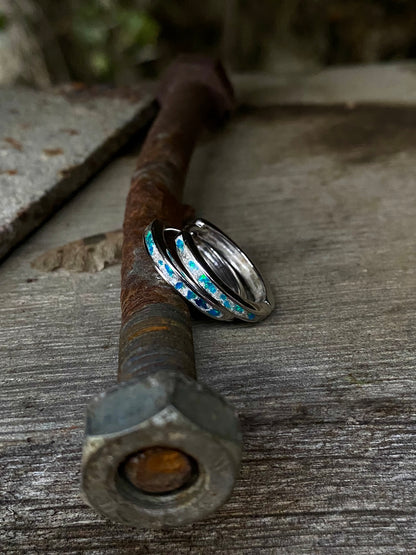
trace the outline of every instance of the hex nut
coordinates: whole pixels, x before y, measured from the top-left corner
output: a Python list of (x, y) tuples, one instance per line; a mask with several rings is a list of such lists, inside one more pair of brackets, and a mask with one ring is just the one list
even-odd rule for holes
[[(98, 511), (112, 520), (139, 528), (157, 528), (184, 525), (207, 516), (224, 503), (231, 493), (235, 481), (238, 476), (241, 456), (241, 434), (238, 418), (232, 409), (221, 397), (204, 386), (178, 372), (172, 371), (158, 371), (121, 384), (97, 397), (88, 407), (86, 431), (82, 464), (82, 489), (88, 503)], [(134, 487), (123, 475), (120, 470), (124, 461), (132, 454), (153, 446), (160, 446), (177, 449), (191, 456), (197, 462), (198, 474), (194, 482), (186, 488), (162, 495), (148, 494)]]

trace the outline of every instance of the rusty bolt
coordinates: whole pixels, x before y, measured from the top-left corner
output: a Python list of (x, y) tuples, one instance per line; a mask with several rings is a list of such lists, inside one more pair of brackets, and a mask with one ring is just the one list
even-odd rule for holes
[[(84, 449), (83, 488), (91, 505), (110, 519), (133, 526), (150, 528), (182, 525), (208, 515), (229, 497), (239, 470), (241, 443), (239, 423), (233, 411), (222, 398), (178, 371), (160, 370), (120, 384), (91, 403), (88, 409), (87, 424), (87, 437)], [(182, 464), (191, 463), (186, 483), (174, 483), (170, 471), (176, 453), (187, 455), (183, 460), (177, 460), (173, 465), (183, 475)], [(134, 475), (139, 470), (150, 470), (152, 477), (151, 483), (157, 491), (150, 491), (144, 474), (137, 480)], [(140, 453), (148, 453), (153, 449), (153, 461), (141, 461)], [(159, 485), (168, 489), (158, 488), (154, 476), (155, 464), (159, 466)], [(131, 467), (132, 455), (140, 460)]]
[(128, 480), (138, 489), (148, 493), (169, 493), (189, 484), (194, 474), (197, 474), (196, 464), (190, 459), (189, 455), (175, 449), (170, 449), (166, 447), (151, 447), (140, 451), (129, 457), (125, 462), (123, 471)]
[(190, 209), (180, 203), (190, 157), (201, 129), (220, 123), (233, 106), (232, 89), (220, 64), (209, 59), (185, 56), (176, 60), (162, 79), (158, 95), (161, 108), (142, 148), (127, 200), (123, 230), (121, 301), (122, 315), (119, 357), (119, 385), (94, 400), (89, 407), (87, 415), (87, 432), (83, 456), (82, 488), (88, 502), (100, 512), (113, 520), (138, 527), (158, 527), (182, 525), (204, 517), (221, 505), (229, 496), (238, 473), (241, 454), (241, 440), (238, 420), (234, 412), (221, 397), (195, 381), (195, 368), (191, 324), (187, 304), (158, 277), (143, 245), (143, 231), (152, 220), (159, 219), (171, 226), (181, 227), (189, 216)]

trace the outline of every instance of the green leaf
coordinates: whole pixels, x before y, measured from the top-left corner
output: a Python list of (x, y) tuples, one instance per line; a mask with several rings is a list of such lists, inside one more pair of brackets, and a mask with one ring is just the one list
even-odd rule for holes
[(4, 30), (6, 28), (8, 24), (8, 20), (5, 14), (0, 12), (0, 31)]

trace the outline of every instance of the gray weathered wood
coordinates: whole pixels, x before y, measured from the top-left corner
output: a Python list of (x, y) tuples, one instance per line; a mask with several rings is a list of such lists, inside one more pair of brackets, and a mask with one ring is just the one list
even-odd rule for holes
[(234, 76), (233, 80), (237, 88), (238, 97), (243, 101), (257, 105), (269, 105), (273, 103), (291, 104), (298, 103), (308, 104), (349, 103), (389, 103), (414, 105), (416, 101), (416, 63), (412, 61), (356, 66), (331, 66), (320, 71), (311, 72), (307, 74), (297, 72), (278, 74), (253, 74), (247, 73)]
[(415, 326), (416, 285), (414, 153), (416, 142), (416, 107), (281, 107), (265, 104), (240, 111), (222, 133), (201, 144), (192, 165), (186, 200), (196, 206), (198, 214), (210, 218), (253, 254), (271, 281), (277, 297), (277, 309), (262, 325), (222, 324), (197, 318), (194, 329), (199, 379), (227, 397), (237, 407), (243, 424), (245, 452), (240, 480), (230, 501), (212, 518), (182, 529), (140, 532), (110, 524), (84, 505), (79, 495), (79, 469), (85, 407), (91, 396), (115, 384), (119, 325), (119, 268), (115, 266), (94, 274), (42, 273), (30, 268), (30, 261), (47, 249), (84, 236), (119, 227), (134, 158), (119, 158), (0, 267), (1, 428), (2, 549), (7, 553), (166, 553), (391, 554), (416, 552), (416, 425)]
[(110, 90), (69, 89), (64, 92), (47, 92), (21, 88), (1, 88), (0, 93), (0, 258), (50, 215), (117, 151), (138, 130), (149, 123), (155, 112), (151, 97), (142, 91), (123, 95)]

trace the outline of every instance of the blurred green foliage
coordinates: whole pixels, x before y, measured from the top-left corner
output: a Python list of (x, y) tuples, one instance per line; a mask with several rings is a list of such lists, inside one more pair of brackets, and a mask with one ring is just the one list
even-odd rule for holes
[(119, 85), (132, 83), (144, 77), (155, 77), (180, 52), (197, 52), (220, 57), (232, 71), (267, 71), (271, 72), (306, 71), (333, 64), (363, 63), (414, 58), (416, 54), (416, 0), (268, 0), (206, 0), (202, 2), (191, 0), (1, 0), (0, 29), (9, 40), (2, 41), (0, 47), (9, 49), (9, 53), (0, 52), (0, 61), (14, 59), (13, 80), (41, 86), (70, 80), (86, 82), (109, 82)]
[(0, 31), (2, 31), (6, 29), (8, 21), (8, 19), (6, 15), (4, 13), (0, 12)]
[(73, 12), (73, 39), (79, 43), (79, 48), (86, 52), (87, 62), (97, 80), (114, 80), (115, 65), (120, 59), (125, 64), (135, 65), (143, 61), (146, 55), (150, 57), (155, 55), (154, 50), (157, 44), (159, 32), (159, 26), (157, 22), (150, 14), (143, 10), (138, 10), (133, 7), (123, 7), (116, 1), (90, 0), (79, 5), (78, 9)]

